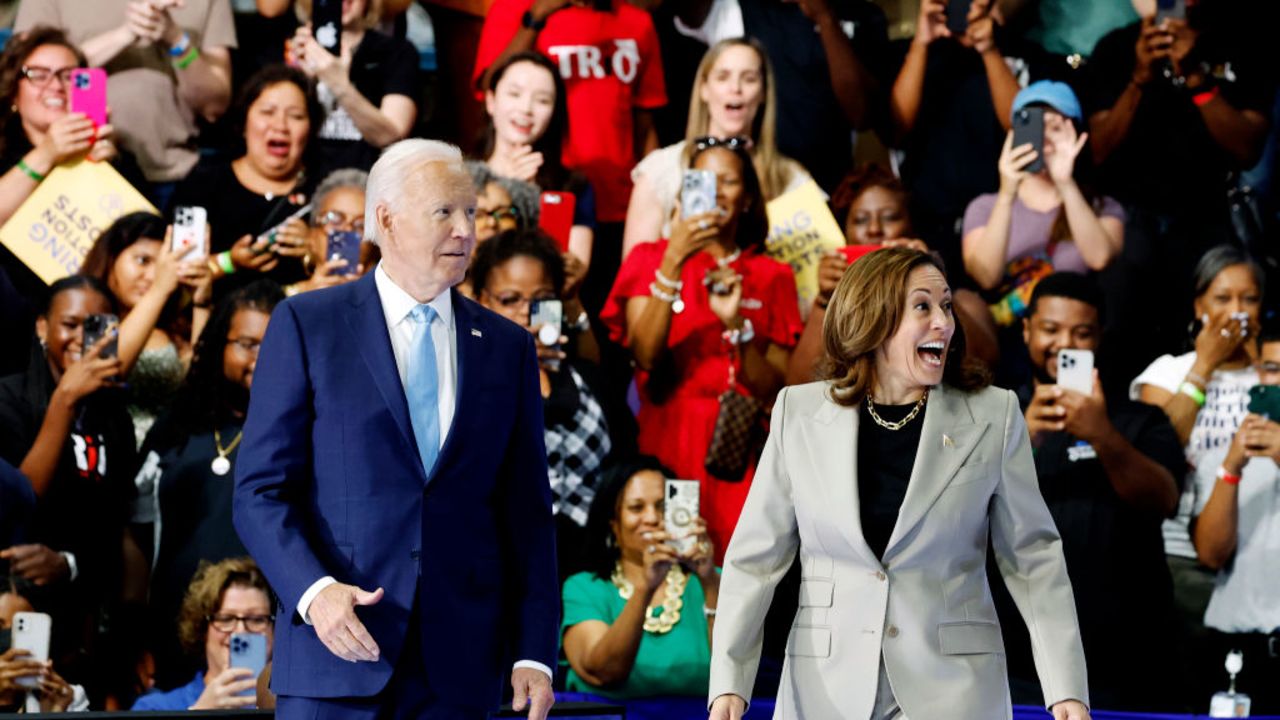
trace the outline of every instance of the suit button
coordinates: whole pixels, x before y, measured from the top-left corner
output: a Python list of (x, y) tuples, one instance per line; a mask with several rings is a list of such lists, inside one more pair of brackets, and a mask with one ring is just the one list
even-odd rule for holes
[(885, 573), (881, 571), (876, 571), (875, 575), (878, 581), (885, 581), (887, 577)]
[(896, 638), (899, 634), (898, 628), (894, 625), (890, 625), (885, 632), (886, 636), (890, 638)]

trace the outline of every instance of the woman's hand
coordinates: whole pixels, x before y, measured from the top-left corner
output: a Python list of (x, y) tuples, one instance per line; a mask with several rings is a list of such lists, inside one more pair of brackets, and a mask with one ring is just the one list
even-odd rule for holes
[(1073, 123), (1068, 118), (1062, 121), (1045, 127), (1045, 144), (1052, 146), (1052, 152), (1046, 152), (1044, 162), (1054, 183), (1060, 185), (1072, 182), (1075, 162), (1088, 140), (1088, 133), (1078, 134)]
[(746, 711), (746, 702), (742, 697), (732, 694), (725, 694), (717, 697), (712, 703), (708, 720), (740, 720)]
[(38, 677), (44, 673), (49, 665), (45, 662), (31, 659), (29, 651), (17, 648), (11, 648), (0, 655), (0, 704), (14, 704), (20, 700), (30, 688), (17, 683), (19, 679)]
[(1203, 361), (1207, 366), (1210, 373), (1235, 355), (1247, 337), (1247, 330), (1239, 320), (1226, 313), (1208, 319), (1195, 339), (1195, 349), (1197, 360)]
[(1019, 184), (1030, 174), (1024, 169), (1037, 158), (1037, 153), (1031, 143), (1024, 144), (1013, 148), (1013, 134), (1011, 130), (1007, 135), (998, 162), (998, 168), (1000, 176), (1000, 194), (1012, 197), (1017, 191)]
[(1090, 720), (1090, 715), (1088, 710), (1081, 702), (1074, 700), (1066, 700), (1054, 704), (1050, 709), (1053, 716), (1054, 720)]
[(230, 249), (232, 263), (239, 269), (265, 273), (272, 271), (278, 265), (279, 259), (275, 253), (267, 251), (269, 244), (266, 239), (255, 241), (252, 235), (244, 235)]
[(86, 154), (91, 148), (97, 135), (93, 121), (81, 112), (70, 112), (51, 122), (45, 135), (35, 148), (40, 157), (44, 159), (50, 169)]
[(208, 251), (211, 239), (211, 227), (206, 222), (204, 238), (204, 252), (199, 260), (183, 261), (180, 272), (180, 281), (192, 290), (192, 302), (199, 307), (206, 307), (212, 302), (213, 274), (209, 264)]
[(113, 125), (105, 124), (97, 128), (96, 137), (87, 156), (90, 161), (97, 162), (108, 162), (115, 159), (118, 154), (117, 148), (111, 138), (114, 132)]
[(539, 367), (546, 372), (553, 372), (558, 370), (568, 355), (560, 348), (568, 343), (568, 338), (563, 335), (559, 337), (556, 345), (547, 346), (543, 344), (538, 333), (539, 328), (531, 328), (534, 332), (537, 357)]
[(345, 258), (335, 258), (324, 262), (320, 264), (310, 278), (297, 284), (297, 289), (302, 292), (340, 285), (353, 281), (359, 277), (359, 273), (343, 274), (334, 274), (349, 265)]
[(227, 668), (210, 680), (194, 705), (189, 710), (240, 708), (249, 708), (254, 706), (256, 699), (255, 695), (242, 696), (238, 693), (255, 690), (256, 684), (253, 671), (246, 668)]
[(670, 537), (663, 531), (654, 531), (646, 534), (645, 541), (649, 544), (644, 548), (643, 557), (643, 565), (646, 585), (650, 593), (658, 589), (664, 581), (672, 565), (679, 563), (679, 557), (674, 548), (666, 542)]
[(718, 212), (710, 212), (686, 218), (680, 218), (680, 209), (677, 202), (675, 217), (671, 220), (669, 241), (666, 255), (677, 268), (683, 267), (684, 263), (697, 252), (701, 251), (711, 242), (718, 238), (720, 233), (720, 218)]
[(716, 571), (714, 558), (715, 554), (714, 545), (710, 539), (705, 521), (699, 517), (694, 522), (693, 526), (688, 535), (694, 539), (694, 543), (688, 552), (680, 554), (681, 563), (697, 576), (704, 586), (708, 584), (719, 585), (719, 575)]
[(166, 229), (164, 240), (154, 262), (154, 278), (150, 290), (161, 293), (166, 297), (170, 296), (179, 287), (183, 264), (180, 257), (172, 251), (172, 238), (173, 228), (171, 224)]
[(572, 252), (566, 252), (562, 254), (564, 262), (565, 274), (565, 285), (561, 293), (561, 299), (566, 303), (576, 299), (587, 274), (588, 266)]
[(540, 152), (534, 151), (530, 145), (522, 145), (515, 148), (514, 153), (511, 157), (502, 157), (495, 155), (493, 160), (489, 162), (490, 167), (496, 174), (529, 182), (534, 182), (538, 171), (544, 163), (544, 155)]
[(930, 252), (927, 243), (920, 239), (912, 238), (896, 238), (884, 240), (880, 243), (882, 247), (888, 248), (897, 247), (906, 247), (917, 251), (926, 253)]
[(121, 370), (121, 364), (117, 357), (99, 357), (102, 351), (108, 343), (116, 341), (116, 335), (107, 334), (93, 345), (83, 351), (81, 359), (69, 365), (57, 385), (55, 391), (68, 405), (74, 405), (84, 398), (101, 388), (114, 384)]
[(309, 228), (306, 222), (298, 218), (291, 218), (275, 231), (275, 238), (272, 252), (282, 257), (303, 258), (309, 251)]
[(57, 673), (50, 666), (42, 676), (36, 691), (40, 704), (41, 712), (65, 712), (75, 698), (74, 689)]
[(825, 254), (820, 258), (818, 268), (818, 290), (816, 300), (819, 305), (824, 308), (829, 303), (834, 292), (850, 263), (847, 257), (839, 251), (832, 251)]
[(732, 268), (724, 267), (712, 271), (707, 275), (708, 289), (708, 303), (712, 311), (728, 330), (742, 327), (742, 320), (739, 314), (742, 297), (742, 276), (737, 274)]
[(946, 16), (947, 4), (944, 0), (921, 0), (916, 26), (917, 30), (912, 42), (926, 46), (939, 38), (950, 37), (951, 33), (947, 26), (947, 20)]
[(296, 30), (292, 45), (296, 63), (309, 76), (321, 80), (333, 91), (349, 82), (349, 70), (353, 50), (345, 42), (342, 47), (340, 56), (335, 56), (315, 40), (309, 26), (303, 25)]

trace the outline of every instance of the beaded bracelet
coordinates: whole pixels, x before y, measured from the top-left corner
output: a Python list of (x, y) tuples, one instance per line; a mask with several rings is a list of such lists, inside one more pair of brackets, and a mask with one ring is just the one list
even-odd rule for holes
[(668, 278), (662, 273), (660, 269), (655, 269), (654, 274), (658, 284), (677, 292), (682, 289), (684, 283), (680, 280), (675, 280)]
[(652, 296), (664, 302), (673, 303), (679, 299), (679, 294), (668, 293), (659, 287), (657, 283), (651, 283), (649, 289)]

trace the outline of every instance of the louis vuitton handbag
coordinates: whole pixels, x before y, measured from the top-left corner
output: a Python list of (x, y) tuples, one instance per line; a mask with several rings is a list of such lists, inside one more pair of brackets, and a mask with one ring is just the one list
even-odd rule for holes
[(763, 431), (764, 405), (759, 401), (736, 391), (734, 361), (730, 362), (728, 387), (719, 397), (719, 410), (712, 439), (705, 457), (704, 466), (709, 473), (722, 480), (737, 482), (742, 480), (753, 455), (762, 443)]

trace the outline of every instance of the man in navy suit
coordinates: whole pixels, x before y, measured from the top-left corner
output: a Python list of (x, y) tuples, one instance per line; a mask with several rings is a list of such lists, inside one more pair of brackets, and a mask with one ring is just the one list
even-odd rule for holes
[(481, 719), (501, 701), (501, 676), (510, 671), (515, 708), (541, 720), (552, 705), (551, 668), (556, 662), (559, 606), (552, 517), (535, 346), (529, 333), (451, 290), (464, 276), (473, 247), (476, 197), (457, 148), (437, 141), (407, 139), (388, 148), (371, 170), (366, 195), (366, 238), (380, 244), (381, 264), (357, 282), (291, 297), (276, 309), (262, 344), (237, 466), (233, 516), (237, 531), (279, 595), (272, 682), (279, 717)]

